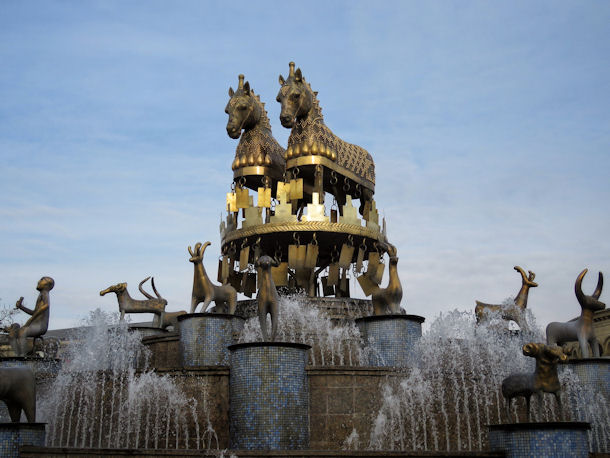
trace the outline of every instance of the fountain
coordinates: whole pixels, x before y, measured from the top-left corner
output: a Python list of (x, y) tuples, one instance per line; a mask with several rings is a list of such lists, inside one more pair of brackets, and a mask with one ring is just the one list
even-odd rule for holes
[[(166, 312), (167, 304), (150, 281), (156, 298), (139, 287), (146, 300), (131, 299), (123, 282), (99, 292), (117, 294), (120, 316), (94, 311), (63, 352), (63, 366), (38, 393), (38, 416), (48, 422), (46, 445), (21, 446), (20, 453), (30, 457), (50, 454), (108, 456), (123, 448), (131, 455), (154, 455), (168, 449), (185, 456), (207, 453), (224, 456), (226, 448), (236, 455), (293, 454), (347, 454), (359, 449), (372, 456), (409, 452), (469, 456), (500, 456), (520, 450), (510, 434), (516, 430), (538, 435), (535, 424), (545, 424), (536, 441), (550, 445), (569, 422), (576, 431), (565, 443), (564, 450), (610, 452), (610, 402), (607, 397), (608, 379), (596, 372), (598, 387), (579, 378), (577, 364), (557, 371), (548, 391), (562, 391), (563, 404), (551, 403), (547, 397), (534, 404), (531, 423), (525, 416), (521, 398), (504, 409), (501, 382), (513, 373), (534, 374), (534, 359), (519, 355), (539, 353), (543, 335), (526, 305), (535, 275), (516, 266), (523, 280), (518, 296), (499, 306), (477, 302), (476, 314), (454, 311), (434, 319), (426, 332), (422, 334), (423, 317), (406, 314), (398, 271), (398, 249), (388, 241), (385, 219), (380, 220), (374, 196), (375, 166), (370, 153), (339, 138), (325, 125), (317, 97), (300, 70), (291, 62), (287, 79), (280, 77), (281, 124), (291, 130), (286, 151), (274, 140), (264, 105), (241, 74), (237, 90), (229, 89), (227, 134), (239, 141), (232, 164), (233, 178), (226, 202), (227, 217), (220, 224), (220, 259), (216, 284), (203, 267), (204, 252), (212, 242), (187, 247), (194, 270), (190, 311)], [(126, 313), (154, 313), (154, 324), (133, 331), (124, 318)], [(584, 310), (599, 303), (600, 285), (592, 296), (577, 295)], [(506, 390), (508, 398), (523, 391), (511, 388), (531, 375), (509, 377)], [(353, 299), (351, 291), (355, 278), (367, 299)], [(514, 333), (505, 328), (506, 319), (516, 321), (521, 329)], [(386, 287), (381, 286), (387, 256), (389, 279)], [(238, 292), (250, 298), (256, 293), (255, 300), (237, 300)]]

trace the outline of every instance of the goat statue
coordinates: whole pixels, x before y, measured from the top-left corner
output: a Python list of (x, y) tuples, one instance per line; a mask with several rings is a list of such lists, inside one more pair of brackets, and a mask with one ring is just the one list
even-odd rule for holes
[[(278, 267), (279, 263), (274, 259), (269, 256), (265, 255), (258, 258), (254, 266), (259, 269), (260, 281), (260, 286), (257, 295), (258, 311), (259, 321), (264, 341), (274, 341), (277, 333), (277, 327), (279, 316), (279, 300), (277, 292), (271, 272), (271, 267)], [(267, 329), (267, 314), (271, 314), (272, 327), (270, 336)]]
[(512, 320), (516, 323), (522, 331), (528, 331), (529, 327), (526, 319), (525, 312), (527, 305), (529, 289), (539, 285), (533, 281), (535, 277), (535, 273), (529, 270), (527, 276), (521, 266), (515, 266), (514, 269), (520, 273), (522, 278), (522, 285), (512, 304), (494, 305), (476, 301), (475, 312), (477, 323), (483, 322), (489, 318), (491, 314), (499, 314), (502, 319), (508, 321)]
[(527, 416), (528, 422), (530, 417), (530, 399), (533, 394), (537, 394), (539, 409), (542, 410), (542, 392), (553, 393), (557, 401), (561, 417), (563, 417), (560, 393), (560, 384), (557, 371), (557, 365), (560, 360), (565, 361), (567, 357), (558, 346), (552, 346), (539, 343), (528, 343), (522, 347), (524, 355), (536, 358), (536, 365), (534, 373), (518, 373), (512, 374), (503, 380), (501, 385), (502, 393), (507, 402), (506, 406), (508, 418), (513, 419), (510, 410), (512, 398), (522, 396), (526, 398), (527, 408)]
[(589, 351), (587, 343), (592, 347), (594, 357), (600, 357), (598, 340), (594, 332), (593, 323), (593, 316), (594, 312), (605, 309), (605, 304), (599, 301), (603, 286), (603, 277), (602, 272), (599, 272), (597, 287), (591, 296), (585, 295), (582, 291), (582, 281), (588, 270), (584, 269), (578, 276), (575, 283), (575, 294), (581, 307), (581, 314), (578, 319), (567, 322), (553, 322), (549, 323), (546, 329), (546, 339), (548, 345), (558, 344), (559, 346), (571, 341), (578, 340), (583, 359), (589, 357)]
[(168, 301), (161, 297), (156, 289), (154, 282), (154, 277), (151, 281), (152, 288), (157, 298), (154, 297), (143, 290), (142, 285), (152, 277), (147, 277), (139, 283), (138, 289), (148, 300), (138, 300), (131, 298), (127, 290), (127, 283), (119, 283), (100, 291), (100, 297), (110, 293), (115, 293), (118, 301), (120, 313), (120, 319), (124, 320), (125, 313), (153, 313), (155, 316), (153, 322), (153, 326), (161, 328), (166, 325), (165, 312), (165, 308)]
[(21, 327), (17, 322), (4, 329), (8, 334), (9, 342), (16, 356), (26, 356), (28, 349), (28, 338), (39, 339), (47, 332), (50, 314), (50, 297), (49, 292), (54, 288), (54, 280), (50, 277), (42, 277), (38, 283), (36, 289), (40, 292), (33, 310), (28, 308), (23, 305), (23, 296), (18, 300), (15, 307), (25, 312), (31, 316), (26, 323)]
[(214, 285), (209, 278), (203, 265), (203, 259), (205, 250), (211, 243), (209, 241), (202, 245), (199, 241), (195, 246), (193, 251), (189, 245), (188, 251), (192, 258), (188, 260), (194, 264), (194, 275), (190, 313), (194, 313), (196, 308), (199, 303), (203, 302), (201, 309), (204, 313), (209, 305), (213, 300), (216, 304), (213, 310), (233, 314), (235, 313), (237, 301), (237, 290), (229, 284), (218, 285)]
[(397, 266), (398, 260), (396, 247), (388, 243), (386, 246), (386, 250), (389, 256), (390, 261), (389, 270), (389, 281), (386, 288), (378, 288), (373, 292), (371, 297), (374, 311), (374, 315), (379, 315), (387, 313), (396, 314), (400, 313), (400, 303), (402, 299), (403, 292), (400, 280), (398, 276)]

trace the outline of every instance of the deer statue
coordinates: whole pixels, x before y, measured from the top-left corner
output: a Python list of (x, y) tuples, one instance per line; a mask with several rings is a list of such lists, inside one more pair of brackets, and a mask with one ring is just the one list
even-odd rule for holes
[(503, 380), (501, 387), (503, 395), (507, 402), (507, 414), (509, 419), (512, 418), (510, 410), (512, 398), (522, 396), (526, 398), (527, 408), (527, 417), (528, 421), (530, 417), (530, 399), (533, 394), (537, 394), (539, 409), (542, 410), (542, 392), (553, 393), (558, 403), (560, 414), (563, 418), (560, 394), (560, 384), (557, 371), (557, 365), (560, 360), (565, 361), (567, 357), (558, 346), (554, 345), (550, 346), (539, 343), (529, 343), (523, 346), (523, 355), (536, 358), (536, 365), (534, 373), (518, 373), (512, 374)]
[(312, 157), (313, 163), (327, 164), (334, 173), (338, 173), (344, 176), (344, 180), (331, 179), (332, 192), (336, 199), (340, 209), (345, 205), (347, 191), (342, 186), (348, 186), (349, 180), (355, 178), (354, 197), (361, 199), (360, 213), (364, 214), (365, 204), (371, 202), (373, 197), (375, 181), (375, 168), (373, 159), (367, 151), (359, 146), (347, 143), (338, 137), (325, 125), (317, 95), (305, 80), (300, 69), (295, 69), (295, 62), (289, 62), (289, 75), (287, 79), (279, 76), (280, 89), (276, 99), (281, 105), (280, 121), (283, 127), (291, 129), (286, 152), (287, 163), (301, 156), (319, 156), (320, 160)]
[[(265, 255), (260, 257), (255, 263), (255, 267), (259, 269), (260, 281), (260, 286), (257, 293), (258, 313), (259, 321), (264, 341), (274, 341), (277, 333), (277, 328), (279, 317), (279, 300), (277, 292), (271, 272), (271, 267), (278, 267), (279, 263), (271, 257)], [(270, 335), (267, 328), (267, 315), (271, 314), (272, 327)]]
[(234, 314), (236, 309), (237, 297), (237, 290), (229, 284), (218, 285), (214, 285), (209, 278), (203, 265), (203, 259), (205, 250), (211, 243), (209, 241), (202, 245), (199, 241), (195, 246), (193, 251), (189, 245), (188, 251), (192, 258), (188, 260), (194, 264), (194, 274), (191, 305), (190, 313), (194, 313), (196, 308), (199, 303), (203, 302), (201, 309), (204, 313), (209, 305), (213, 300), (215, 303), (214, 311), (224, 311), (225, 313)]
[(9, 342), (16, 356), (25, 356), (28, 350), (28, 338), (39, 339), (47, 332), (50, 314), (50, 297), (49, 292), (54, 288), (54, 280), (50, 277), (42, 277), (38, 283), (36, 289), (40, 292), (33, 310), (28, 308), (23, 305), (23, 296), (16, 303), (16, 308), (23, 311), (31, 316), (26, 323), (22, 326), (16, 323), (4, 329), (8, 333)]
[(589, 351), (587, 343), (592, 347), (594, 357), (600, 357), (598, 338), (595, 335), (593, 325), (593, 316), (594, 312), (605, 309), (605, 304), (599, 301), (603, 286), (603, 277), (602, 272), (599, 272), (597, 287), (591, 296), (584, 295), (582, 291), (582, 281), (588, 270), (584, 269), (578, 276), (575, 283), (575, 294), (581, 307), (581, 314), (578, 319), (567, 322), (552, 322), (547, 325), (546, 332), (546, 338), (548, 346), (555, 344), (562, 345), (568, 342), (576, 340), (578, 341), (583, 358), (589, 358)]
[(520, 273), (522, 278), (522, 285), (512, 304), (502, 305), (496, 305), (488, 304), (476, 301), (475, 313), (478, 324), (488, 319), (490, 314), (498, 313), (503, 320), (509, 321), (511, 320), (517, 323), (521, 330), (525, 331), (529, 329), (525, 314), (528, 299), (529, 289), (539, 285), (533, 281), (535, 277), (535, 272), (529, 271), (527, 276), (520, 266), (515, 266), (514, 269)]
[(151, 281), (152, 288), (156, 296), (156, 298), (144, 291), (142, 285), (152, 277), (147, 277), (139, 283), (138, 289), (148, 300), (138, 300), (131, 298), (127, 290), (127, 283), (119, 283), (100, 291), (100, 297), (110, 293), (115, 293), (118, 301), (120, 313), (120, 319), (124, 320), (125, 313), (153, 313), (155, 316), (153, 322), (153, 326), (162, 328), (165, 323), (165, 308), (168, 301), (161, 297), (156, 289), (154, 282), (154, 277)]
[(398, 260), (396, 247), (388, 243), (386, 246), (386, 250), (389, 256), (390, 261), (389, 270), (389, 281), (386, 288), (377, 288), (372, 294), (372, 300), (374, 311), (374, 315), (391, 314), (396, 314), (400, 313), (400, 303), (402, 299), (403, 292), (400, 280), (398, 276), (397, 266)]
[(271, 128), (264, 105), (250, 87), (249, 82), (244, 82), (244, 75), (239, 74), (238, 90), (234, 91), (230, 87), (229, 92), (230, 99), (226, 106), (225, 111), (229, 116), (226, 128), (228, 136), (234, 139), (241, 138), (236, 150), (235, 158), (232, 165), (233, 170), (249, 166), (264, 166), (273, 170), (273, 175), (281, 177), (284, 173), (285, 167), (284, 150), (275, 139), (272, 134)]

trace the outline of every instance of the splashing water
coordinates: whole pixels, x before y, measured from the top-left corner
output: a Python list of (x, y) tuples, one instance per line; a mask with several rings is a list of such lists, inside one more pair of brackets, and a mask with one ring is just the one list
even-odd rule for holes
[[(361, 338), (360, 333), (353, 321), (335, 323), (320, 310), (308, 301), (304, 301), (294, 296), (280, 296), (278, 334), (276, 341), (304, 343), (309, 345), (313, 348), (309, 351), (309, 364), (321, 366), (360, 366), (365, 365), (367, 360), (366, 355), (367, 349), (363, 350), (360, 343)], [(239, 342), (245, 342), (262, 341), (262, 336), (258, 316), (246, 321)], [(271, 329), (269, 321), (267, 329)]]
[(41, 420), (48, 422), (47, 445), (56, 447), (177, 449), (182, 448), (218, 448), (218, 440), (207, 415), (206, 422), (199, 418), (207, 412), (204, 385), (200, 401), (187, 395), (169, 375), (160, 376), (148, 370), (149, 350), (142, 345), (140, 333), (129, 331), (127, 323), (119, 321), (117, 315), (95, 310), (75, 335), (65, 357), (63, 367), (47, 392), (39, 401), (39, 413)]
[[(387, 381), (383, 387), (383, 403), (372, 425), (369, 448), (380, 450), (403, 450), (472, 451), (489, 449), (486, 425), (510, 422), (500, 388), (503, 379), (513, 372), (534, 372), (535, 359), (522, 355), (522, 344), (545, 341), (531, 314), (528, 319), (530, 330), (526, 333), (499, 332), (497, 321), (491, 319), (488, 325), (476, 325), (473, 313), (454, 311), (447, 314), (442, 314), (432, 324), (429, 331), (422, 336), (418, 351), (420, 356), (413, 367), (395, 381)], [(583, 387), (570, 369), (560, 371), (564, 416), (566, 420), (591, 422), (590, 441), (596, 451), (608, 451), (610, 439), (610, 413), (607, 400), (600, 394)], [(538, 406), (536, 396), (532, 398), (531, 421), (559, 421), (559, 410), (552, 395), (544, 394), (542, 406)], [(521, 399), (513, 403), (512, 416), (526, 421), (517, 415), (525, 410), (525, 402)]]

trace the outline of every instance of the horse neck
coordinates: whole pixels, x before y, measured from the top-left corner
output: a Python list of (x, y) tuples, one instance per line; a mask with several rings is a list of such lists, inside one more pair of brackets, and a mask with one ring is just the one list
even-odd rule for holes
[(389, 266), (389, 280), (390, 284), (395, 283), (400, 283), (400, 281), (398, 275), (397, 266), (397, 262), (394, 262), (390, 261)]
[(557, 372), (557, 365), (549, 362), (543, 362), (541, 356), (536, 359), (536, 365), (535, 369), (534, 376), (536, 380), (546, 380), (553, 375), (556, 379), (558, 377)]
[(124, 290), (120, 292), (116, 292), (117, 297), (119, 304), (125, 304), (132, 303), (135, 301), (129, 294), (127, 288), (124, 289)]

